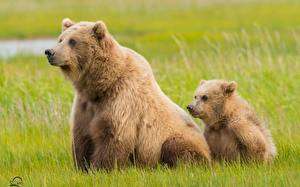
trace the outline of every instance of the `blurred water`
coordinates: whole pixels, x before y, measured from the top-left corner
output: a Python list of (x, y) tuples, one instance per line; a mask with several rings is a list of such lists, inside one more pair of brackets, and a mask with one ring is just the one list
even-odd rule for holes
[(4, 58), (11, 57), (19, 53), (26, 54), (32, 54), (39, 55), (43, 55), (46, 48), (47, 49), (53, 47), (57, 41), (55, 40), (57, 39), (34, 39), (30, 40), (26, 39), (28, 40), (0, 40), (0, 57)]

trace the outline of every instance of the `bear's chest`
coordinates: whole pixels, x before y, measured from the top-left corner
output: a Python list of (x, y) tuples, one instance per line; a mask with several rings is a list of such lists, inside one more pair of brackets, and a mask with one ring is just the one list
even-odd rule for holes
[(232, 131), (230, 129), (226, 128), (221, 128), (223, 129), (213, 130), (208, 130), (204, 133), (212, 153), (212, 155), (215, 159), (220, 160), (235, 160), (239, 155), (239, 144), (236, 137)]
[(76, 96), (72, 107), (71, 116), (71, 125), (72, 125), (74, 130), (79, 129), (81, 129), (81, 131), (85, 131), (89, 128), (88, 127), (92, 121), (98, 114), (96, 115), (98, 108), (97, 110), (97, 105), (96, 105), (83, 97), (77, 96)]
[(72, 113), (71, 118), (73, 126), (73, 132), (80, 132), (82, 135), (92, 137), (101, 137), (108, 141), (114, 138), (116, 133), (119, 129), (123, 127), (123, 121), (116, 117), (116, 112), (118, 115), (118, 112), (113, 111), (112, 103), (104, 102), (99, 100), (95, 101), (88, 100), (83, 97), (77, 97), (73, 105)]

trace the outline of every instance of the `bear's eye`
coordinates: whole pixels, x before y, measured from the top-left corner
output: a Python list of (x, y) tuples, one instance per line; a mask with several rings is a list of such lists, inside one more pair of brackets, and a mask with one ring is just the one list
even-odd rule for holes
[(74, 47), (76, 45), (76, 41), (74, 39), (70, 39), (69, 42), (68, 42), (71, 47)]
[(58, 43), (61, 43), (62, 41), (62, 39), (59, 39)]
[(201, 98), (201, 100), (205, 102), (206, 101), (208, 100), (208, 96), (207, 95), (203, 95)]
[(194, 96), (194, 99), (197, 99), (197, 96)]

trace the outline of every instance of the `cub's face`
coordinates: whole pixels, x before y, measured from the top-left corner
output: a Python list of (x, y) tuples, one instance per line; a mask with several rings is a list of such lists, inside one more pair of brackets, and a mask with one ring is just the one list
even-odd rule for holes
[(59, 36), (57, 44), (51, 49), (44, 50), (48, 60), (51, 65), (60, 67), (63, 70), (72, 78), (75, 79), (80, 76), (80, 73), (84, 72), (85, 69), (89, 64), (93, 58), (96, 50), (98, 49), (101, 42), (105, 36), (107, 31), (105, 26), (103, 22), (83, 22), (75, 23), (68, 18), (63, 20), (62, 25), (62, 34)]
[(210, 80), (206, 81), (201, 81), (201, 82), (194, 95), (194, 98), (192, 102), (187, 108), (193, 117), (196, 117), (208, 122), (211, 122), (217, 120), (222, 114), (223, 109), (226, 101), (234, 92), (237, 86), (235, 82), (229, 82), (221, 80)]

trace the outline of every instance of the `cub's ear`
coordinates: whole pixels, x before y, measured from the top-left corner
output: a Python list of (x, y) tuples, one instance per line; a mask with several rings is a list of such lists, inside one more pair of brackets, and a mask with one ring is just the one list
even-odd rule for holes
[(104, 22), (100, 21), (97, 21), (94, 26), (93, 29), (94, 35), (99, 39), (101, 39), (106, 35), (107, 31), (106, 24), (105, 26)]
[(223, 83), (221, 87), (222, 87), (224, 94), (225, 95), (229, 96), (232, 95), (237, 88), (237, 83), (234, 81), (229, 82)]
[(68, 28), (75, 24), (75, 22), (74, 22), (68, 18), (64, 18), (62, 21), (62, 31), (64, 31)]
[(199, 85), (203, 85), (206, 81), (207, 80), (201, 80), (199, 84)]

